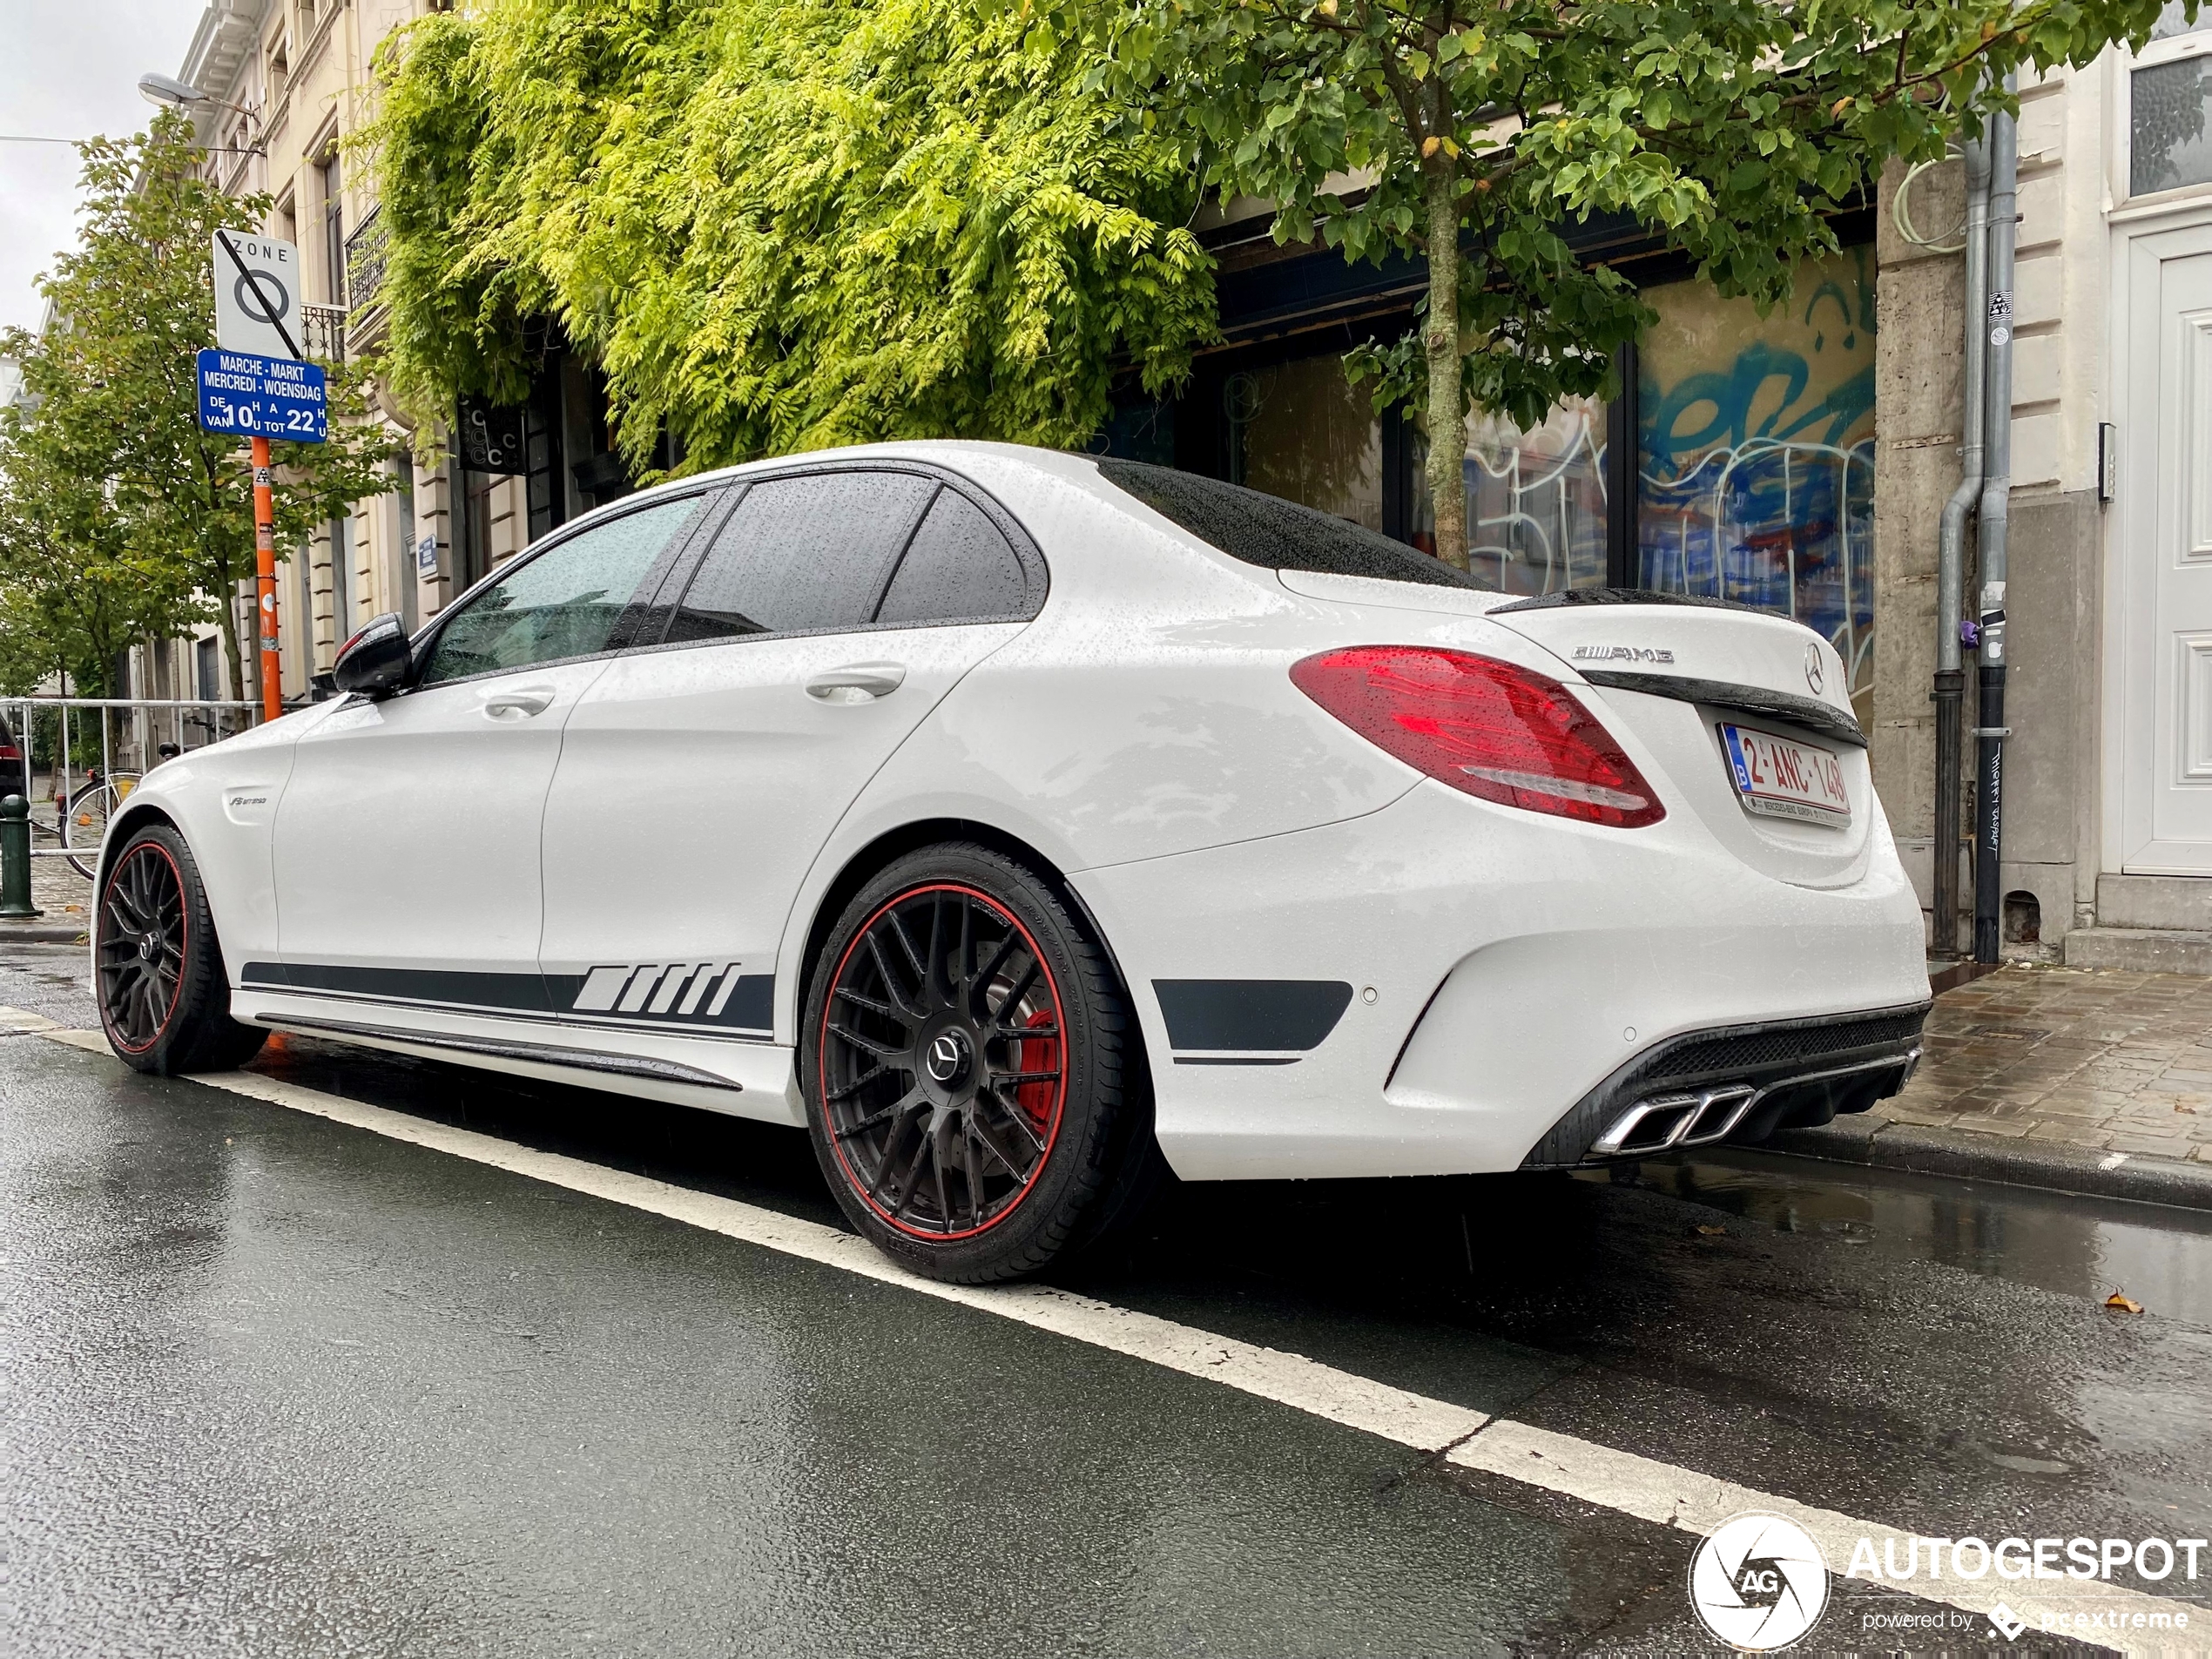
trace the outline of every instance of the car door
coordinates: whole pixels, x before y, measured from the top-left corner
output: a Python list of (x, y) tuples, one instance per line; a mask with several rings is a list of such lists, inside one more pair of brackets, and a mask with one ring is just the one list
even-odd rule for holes
[(300, 990), (489, 1009), (545, 1010), (537, 958), (543, 907), (538, 855), (543, 813), (566, 721), (634, 620), (633, 597), (677, 556), (705, 498), (696, 493), (651, 502), (563, 538), (523, 558), (450, 611), (425, 645), (415, 683), (402, 695), (341, 707), (300, 738), (273, 832), (280, 962), (257, 977)]
[(545, 818), (546, 928), (541, 959), (556, 1008), (592, 1024), (759, 1037), (771, 1032), (775, 953), (798, 887), (830, 831), (876, 770), (968, 669), (1016, 633), (1044, 597), (1044, 565), (1010, 518), (960, 481), (924, 471), (844, 466), (752, 481), (671, 605), (664, 643), (624, 654), (583, 697), (570, 721)]

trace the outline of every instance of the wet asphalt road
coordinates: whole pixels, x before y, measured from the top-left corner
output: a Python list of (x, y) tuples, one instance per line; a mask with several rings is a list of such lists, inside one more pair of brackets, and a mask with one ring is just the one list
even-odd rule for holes
[[(0, 1654), (1368, 1654), (1712, 1649), (1683, 1588), (1693, 1540), (1611, 1512), (1433, 1461), (1296, 1411), (964, 1308), (190, 1082), (138, 1078), (105, 1057), (18, 1035), (0, 1039)], [(2212, 1217), (1898, 1177), (1750, 1154), (1590, 1177), (1177, 1190), (1127, 1254), (1070, 1283), (1102, 1298), (1795, 1499), (1939, 1535), (2208, 1535), (2212, 1517)], [(714, 1116), (295, 1041), (257, 1063), (300, 1083), (826, 1222), (837, 1219), (801, 1136)], [(79, 951), (16, 947), (0, 963), (0, 1002), (87, 1026)], [(1860, 1633), (1865, 1614), (1922, 1604), (1840, 1579), (1812, 1649), (1898, 1646)], [(2098, 1305), (2116, 1287), (2148, 1306), (2137, 1318)]]

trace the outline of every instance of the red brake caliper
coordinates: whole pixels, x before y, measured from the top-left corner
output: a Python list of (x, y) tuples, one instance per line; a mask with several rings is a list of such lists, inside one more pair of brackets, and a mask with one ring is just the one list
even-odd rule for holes
[[(1015, 1090), (1015, 1103), (1042, 1136), (1051, 1117), (1056, 1085), (1054, 1082), (1035, 1082), (1019, 1084)], [(1019, 1043), (1019, 1069), (1026, 1072), (1055, 1069), (1056, 1065), (1055, 1053), (1058, 1041), (1055, 1036), (1025, 1039)], [(1026, 1022), (1028, 1027), (1052, 1024), (1053, 1015), (1050, 1008), (1035, 1009)]]

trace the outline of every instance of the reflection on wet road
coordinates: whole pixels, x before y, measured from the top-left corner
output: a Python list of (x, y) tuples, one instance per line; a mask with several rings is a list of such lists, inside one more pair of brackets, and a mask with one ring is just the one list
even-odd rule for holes
[[(1247, 1395), (905, 1291), (188, 1082), (137, 1078), (107, 1058), (18, 1036), (0, 1040), (1, 1649), (10, 1652), (1374, 1652), (1710, 1647), (1683, 1592), (1691, 1541), (1601, 1507), (1462, 1469)], [(2204, 1535), (2212, 1528), (2212, 1325), (2204, 1301), (2212, 1227), (2187, 1214), (1737, 1154), (1589, 1177), (1178, 1188), (1130, 1249), (1068, 1282), (1097, 1298), (1311, 1358), (1417, 1393), (1930, 1534)], [(293, 1040), (259, 1065), (297, 1083), (829, 1224), (838, 1220), (802, 1136), (734, 1120)], [(1866, 1610), (1921, 1604), (1841, 1579), (1817, 1647), (1856, 1644)], [(2119, 1285), (2150, 1310), (2127, 1318), (2098, 1305)]]

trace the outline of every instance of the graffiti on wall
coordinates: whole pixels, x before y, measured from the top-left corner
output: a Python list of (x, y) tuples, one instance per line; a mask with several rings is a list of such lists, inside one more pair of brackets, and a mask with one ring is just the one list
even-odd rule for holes
[(1606, 568), (1605, 406), (1596, 400), (1571, 398), (1554, 407), (1539, 427), (1523, 430), (1504, 417), (1479, 413), (1469, 415), (1465, 462), (1470, 570), (1510, 594), (1539, 594), (1603, 583)]
[(1763, 319), (1749, 300), (1716, 300), (1702, 284), (1683, 283), (1647, 293), (1662, 318), (1640, 349), (1638, 538), (1642, 585), (1752, 604), (1802, 620), (1831, 640), (1846, 665), (1854, 694), (1868, 685), (1872, 669), (1875, 295), (1871, 250), (1851, 250), (1800, 272), (1794, 298)]

